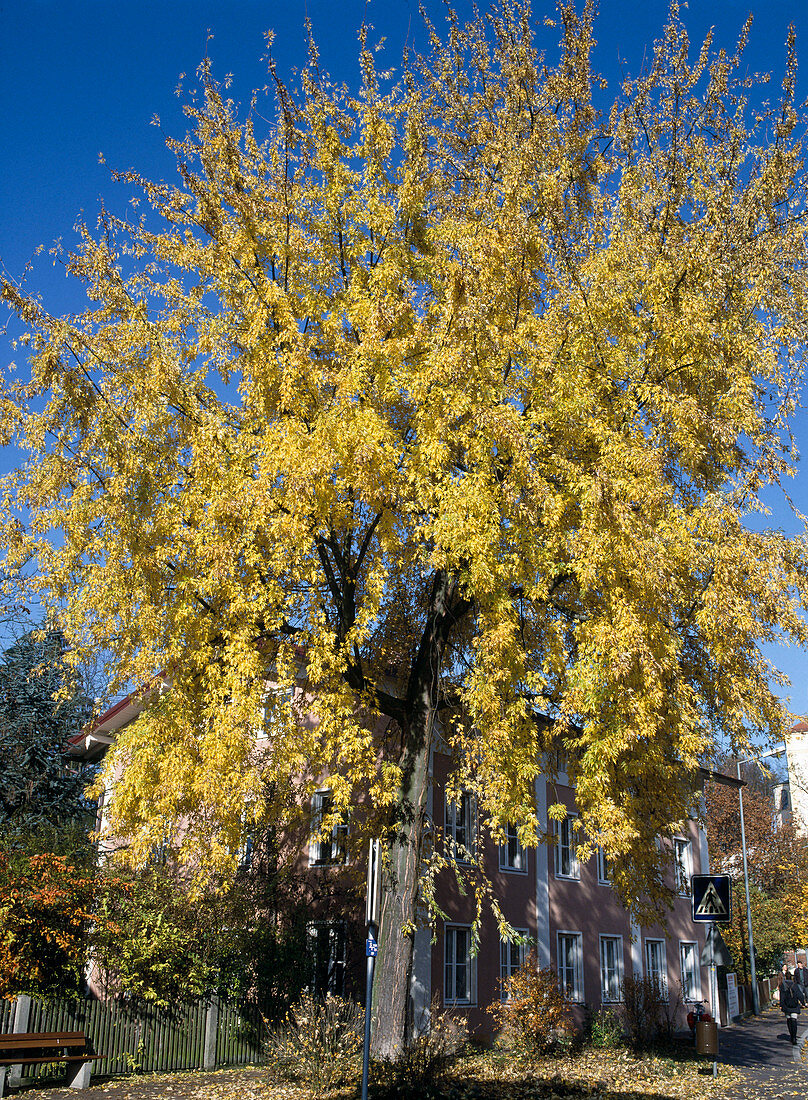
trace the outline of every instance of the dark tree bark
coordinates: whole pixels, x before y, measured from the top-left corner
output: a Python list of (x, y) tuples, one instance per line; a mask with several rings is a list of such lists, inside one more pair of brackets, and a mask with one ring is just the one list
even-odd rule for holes
[(433, 579), (428, 617), (410, 675), (407, 692), (398, 718), (403, 734), (402, 777), (395, 813), (386, 845), (386, 867), (383, 879), (377, 966), (374, 984), (372, 1023), (372, 1053), (375, 1058), (395, 1058), (411, 1040), (409, 1006), (425, 812), (434, 724), (440, 700), (440, 668), (452, 631), (472, 605), (458, 594), (458, 581), (439, 571)]

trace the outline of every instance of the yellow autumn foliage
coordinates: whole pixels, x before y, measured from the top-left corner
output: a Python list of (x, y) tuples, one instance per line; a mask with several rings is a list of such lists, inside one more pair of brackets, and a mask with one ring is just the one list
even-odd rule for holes
[[(646, 73), (620, 89), (611, 107), (590, 68), (593, 13), (562, 6), (559, 62), (544, 59), (528, 6), (506, 0), (491, 19), (434, 30), (428, 55), (408, 58), (395, 83), (363, 39), (359, 91), (331, 84), (313, 55), (293, 90), (274, 71), (275, 107), (241, 113), (204, 65), (186, 139), (169, 142), (180, 169), (177, 183), (153, 183), (127, 171), (120, 180), (145, 195), (150, 209), (134, 222), (102, 211), (97, 232), (83, 225), (66, 270), (85, 285), (90, 304), (82, 315), (56, 319), (7, 279), (2, 296), (26, 323), (30, 356), (6, 374), (1, 431), (28, 451), (29, 461), (2, 484), (6, 565), (37, 564), (31, 583), (59, 613), (75, 655), (106, 653), (113, 691), (168, 671), (172, 684), (119, 739), (109, 766), (126, 763), (110, 808), (112, 826), (143, 853), (178, 820), (186, 855), (211, 866), (232, 859), (249, 815), (288, 816), (301, 780), (331, 775), (337, 811), (366, 791), (393, 823), (390, 846), (420, 843), (434, 721), (455, 748), (459, 783), (473, 786), (493, 830), (512, 820), (536, 838), (535, 776), (565, 754), (585, 832), (607, 850), (617, 890), (645, 911), (665, 900), (654, 836), (688, 812), (697, 767), (719, 734), (742, 746), (751, 731), (779, 735), (785, 717), (760, 647), (782, 638), (804, 643), (805, 541), (759, 528), (760, 494), (792, 473), (789, 430), (806, 346), (806, 188), (800, 138), (806, 121), (795, 101), (792, 47), (779, 103), (759, 108), (760, 87), (741, 78), (747, 63), (706, 46), (692, 56), (675, 4)], [(281, 707), (256, 750), (268, 679), (283, 688), (305, 674), (312, 722)], [(397, 865), (404, 909), (389, 919), (400, 928), (413, 922), (417, 859)]]

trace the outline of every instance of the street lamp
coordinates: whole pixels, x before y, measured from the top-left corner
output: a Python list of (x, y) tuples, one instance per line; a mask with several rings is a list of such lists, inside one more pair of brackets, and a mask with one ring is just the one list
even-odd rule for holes
[(773, 750), (760, 756), (750, 757), (736, 762), (736, 773), (739, 784), (738, 788), (741, 832), (743, 866), (750, 965), (750, 970), (753, 1010), (754, 1015), (760, 1014), (760, 1005), (756, 974), (754, 942), (751, 912), (745, 832), (741, 778), (741, 765), (753, 761), (757, 763), (766, 758), (784, 755), (785, 748)]

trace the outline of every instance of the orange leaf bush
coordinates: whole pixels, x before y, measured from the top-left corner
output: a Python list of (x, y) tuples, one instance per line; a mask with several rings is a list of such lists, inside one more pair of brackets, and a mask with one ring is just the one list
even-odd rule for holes
[(502, 1030), (506, 1041), (530, 1054), (544, 1053), (556, 1045), (561, 1034), (569, 1029), (571, 1022), (569, 1007), (561, 992), (555, 971), (551, 968), (539, 968), (536, 953), (532, 951), (521, 968), (503, 984), (507, 999), (492, 1005), (488, 1010)]

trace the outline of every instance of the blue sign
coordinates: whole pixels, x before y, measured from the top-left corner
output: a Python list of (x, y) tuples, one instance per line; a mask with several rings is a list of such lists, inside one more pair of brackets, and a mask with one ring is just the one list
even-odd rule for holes
[(372, 933), (369, 933), (366, 942), (366, 957), (376, 957), (378, 953), (378, 943)]
[(727, 875), (691, 875), (690, 884), (692, 903), (692, 918), (694, 922), (730, 923), (731, 917), (731, 877)]

